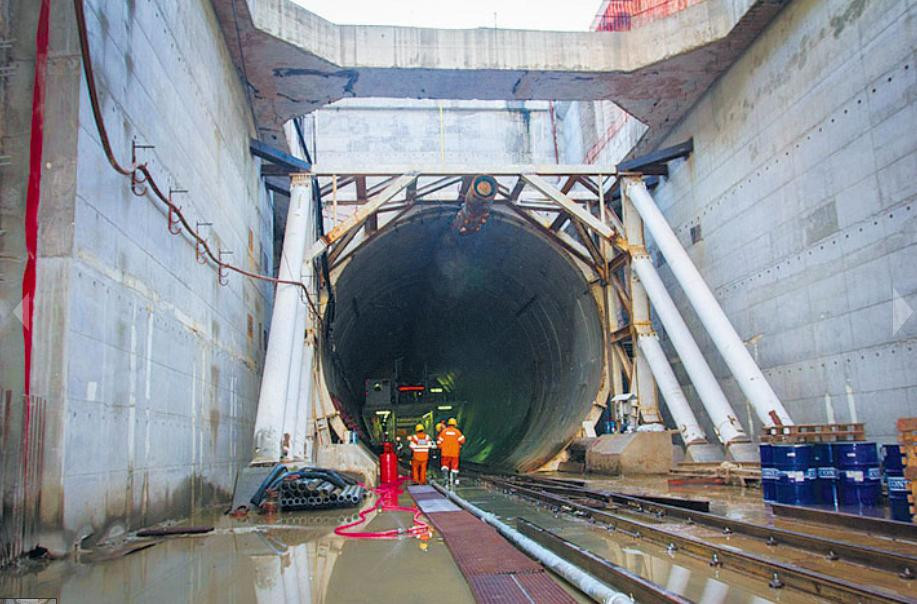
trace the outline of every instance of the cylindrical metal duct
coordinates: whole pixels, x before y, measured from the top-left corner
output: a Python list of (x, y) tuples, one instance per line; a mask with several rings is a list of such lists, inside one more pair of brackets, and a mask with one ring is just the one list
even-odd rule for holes
[(656, 335), (652, 334), (641, 334), (638, 338), (638, 345), (651, 370), (669, 411), (682, 435), (685, 445), (706, 443), (707, 440), (681, 388)]
[(653, 200), (641, 179), (625, 179), (624, 192), (643, 219), (644, 223), (666, 260), (671, 270), (735, 378), (739, 386), (754, 408), (760, 420), (767, 426), (778, 422), (784, 425), (792, 425), (793, 421), (767, 381), (706, 283)]
[(734, 442), (748, 442), (749, 438), (742, 427), (683, 319), (661, 281), (649, 257), (645, 255), (633, 255), (631, 262), (631, 266), (638, 276), (652, 303), (654, 310), (662, 323), (712, 422), (720, 440), (727, 445)]

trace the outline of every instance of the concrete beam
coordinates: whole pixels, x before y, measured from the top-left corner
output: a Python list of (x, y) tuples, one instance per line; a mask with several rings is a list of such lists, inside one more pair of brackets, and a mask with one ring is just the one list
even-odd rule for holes
[(271, 144), (283, 145), (282, 123), (344, 97), (366, 97), (522, 100), (611, 100), (651, 127), (641, 144), (644, 149), (656, 144), (710, 85), (736, 59), (782, 7), (785, 0), (709, 0), (629, 32), (555, 32), (489, 29), (450, 30), (384, 26), (334, 25), (290, 0), (212, 0), (231, 54), (242, 75), (247, 78), (260, 137)]

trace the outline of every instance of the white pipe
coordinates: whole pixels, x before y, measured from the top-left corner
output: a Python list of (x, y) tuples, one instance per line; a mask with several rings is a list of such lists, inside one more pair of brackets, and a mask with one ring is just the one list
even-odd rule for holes
[[(309, 463), (314, 463), (311, 438), (314, 431), (313, 425), (314, 421), (313, 412), (314, 372), (314, 359), (315, 347), (310, 333), (306, 338), (303, 348), (301, 364), (298, 412), (294, 436), (295, 449), (294, 454), (294, 459), (302, 459)], [(310, 315), (312, 311), (307, 311)]]
[(300, 396), (302, 363), (304, 352), (304, 333), (306, 322), (307, 309), (305, 304), (298, 304), (292, 329), (293, 333), (293, 338), (290, 355), (289, 376), (285, 404), (283, 426), (283, 434), (289, 434), (291, 440), (288, 458), (295, 459), (302, 459), (303, 442), (297, 442), (296, 436), (297, 424), (300, 413), (299, 407), (301, 400)]
[(632, 257), (631, 266), (638, 276), (652, 303), (657, 315), (665, 328), (670, 339), (713, 424), (719, 438), (723, 444), (728, 445), (733, 442), (748, 442), (749, 439), (679, 312), (664, 286), (648, 256), (640, 254)]
[(518, 548), (565, 579), (582, 592), (594, 600), (605, 604), (624, 603), (632, 604), (634, 602), (627, 594), (616, 591), (575, 565), (573, 565), (501, 521), (496, 516), (477, 507), (452, 492), (447, 491), (438, 485), (432, 485), (442, 494), (486, 523), (494, 527), (497, 531)]
[(653, 374), (667, 406), (683, 438), (685, 445), (707, 443), (707, 440), (680, 386), (656, 335), (652, 334), (646, 335), (640, 334), (638, 338), (638, 345)]
[(774, 424), (773, 413), (783, 425), (792, 425), (793, 421), (765, 378), (749, 352), (700, 274), (650, 195), (641, 179), (627, 178), (625, 182), (625, 193), (644, 220), (645, 224), (710, 336), (734, 376), (739, 386), (754, 408), (759, 418), (766, 427)]
[[(254, 430), (254, 442), (253, 463), (279, 462), (285, 404), (289, 377), (289, 358), (292, 347), (293, 333), (291, 327), (295, 318), (296, 305), (300, 303), (300, 288), (295, 285), (280, 283), (276, 288), (273, 310)], [(304, 252), (307, 224), (312, 211), (311, 176), (304, 174), (294, 174), (291, 179), (291, 197), (278, 276), (280, 280), (299, 281)]]

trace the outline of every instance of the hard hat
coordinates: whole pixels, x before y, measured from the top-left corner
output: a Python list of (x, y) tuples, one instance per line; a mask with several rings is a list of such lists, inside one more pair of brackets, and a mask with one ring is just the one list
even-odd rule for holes
[(443, 430), (445, 426), (445, 424), (441, 421), (437, 423), (435, 427), (437, 432), (439, 432)]
[(457, 426), (457, 420), (454, 418), (450, 418), (448, 421), (448, 425), (453, 426)]
[(424, 428), (423, 424), (418, 424), (415, 426), (415, 430), (416, 432), (420, 432), (424, 431), (425, 428)]

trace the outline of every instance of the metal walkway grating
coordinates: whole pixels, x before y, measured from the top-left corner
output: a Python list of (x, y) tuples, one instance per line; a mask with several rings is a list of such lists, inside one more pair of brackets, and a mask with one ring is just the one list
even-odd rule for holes
[[(442, 534), (457, 565), (467, 580), (477, 602), (484, 604), (570, 604), (576, 602), (545, 571), (539, 564), (524, 554), (505, 539), (493, 528), (466, 511), (434, 511), (426, 513), (432, 525)], [(448, 500), (437, 492), (435, 497), (427, 490), (420, 490), (416, 487), (408, 487), (409, 492), (419, 504), (447, 508)]]

